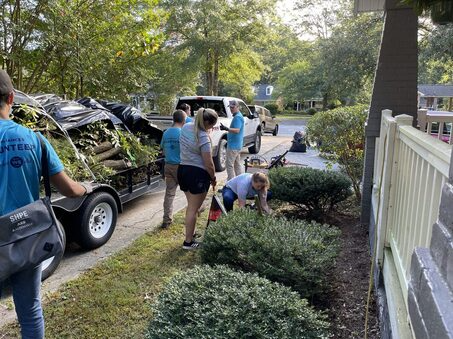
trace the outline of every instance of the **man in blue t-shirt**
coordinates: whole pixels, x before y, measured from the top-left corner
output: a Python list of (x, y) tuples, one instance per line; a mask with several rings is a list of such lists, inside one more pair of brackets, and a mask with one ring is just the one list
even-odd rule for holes
[(240, 156), (240, 152), (243, 146), (244, 124), (244, 119), (242, 114), (239, 110), (239, 102), (236, 100), (231, 100), (229, 103), (230, 110), (233, 115), (233, 118), (229, 128), (221, 124), (220, 129), (228, 131), (227, 138), (226, 168), (227, 172), (227, 181), (243, 173), (241, 161)]
[[(39, 191), (41, 172), (41, 160), (42, 152), (39, 137), (41, 137), (46, 145), (50, 180), (53, 186), (61, 193), (66, 196), (73, 197), (81, 196), (91, 192), (92, 188), (90, 184), (80, 184), (75, 182), (66, 175), (62, 164), (49, 142), (41, 135), (37, 135), (29, 129), (9, 120), (9, 115), (14, 101), (14, 90), (8, 74), (0, 69), (0, 217), (39, 199)], [(15, 307), (21, 329), (22, 338), (29, 338), (40, 339), (44, 337), (44, 322), (40, 298), (41, 272), (41, 263), (34, 268), (24, 270), (14, 274), (9, 278), (12, 288)], [(1, 293), (1, 280), (0, 282), (0, 295)]]
[(187, 116), (183, 110), (178, 109), (173, 114), (173, 125), (164, 132), (161, 143), (161, 147), (165, 156), (165, 165), (164, 172), (166, 185), (166, 189), (163, 207), (164, 209), (163, 221), (161, 227), (164, 228), (168, 228), (172, 221), (173, 207), (173, 202), (176, 192), (178, 186), (177, 173), (180, 162), (180, 145), (179, 140), (181, 132), (181, 127), (185, 124)]

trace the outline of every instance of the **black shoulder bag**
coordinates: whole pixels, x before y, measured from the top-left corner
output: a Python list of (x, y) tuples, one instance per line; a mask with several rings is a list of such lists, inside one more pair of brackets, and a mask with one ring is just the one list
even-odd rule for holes
[(45, 197), (25, 206), (0, 217), (0, 282), (8, 278), (13, 274), (29, 268), (35, 267), (45, 260), (63, 252), (64, 246), (64, 239), (62, 227), (56, 218), (51, 205), (51, 193), (46, 145), (40, 136), (38, 135), (41, 145), (42, 154), (41, 161), (41, 165), (42, 175), (44, 179)]

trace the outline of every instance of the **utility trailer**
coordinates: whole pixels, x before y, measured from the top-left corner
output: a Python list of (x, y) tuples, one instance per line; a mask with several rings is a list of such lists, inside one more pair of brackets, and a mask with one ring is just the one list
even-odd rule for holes
[[(53, 191), (52, 198), (52, 205), (58, 219), (62, 224), (68, 236), (68, 241), (74, 241), (86, 249), (95, 249), (106, 243), (112, 235), (116, 226), (118, 213), (123, 212), (123, 205), (128, 202), (156, 189), (160, 184), (162, 177), (163, 160), (160, 156), (155, 161), (139, 166), (117, 171), (113, 176), (122, 184), (114, 186), (109, 180), (99, 180), (90, 168), (86, 159), (75, 146), (70, 137), (71, 128), (79, 128), (92, 121), (115, 120), (111, 123), (118, 128), (124, 128), (126, 133), (130, 133), (129, 129), (104, 112), (86, 110), (73, 115), (69, 114), (69, 109), (64, 110), (68, 115), (62, 120), (58, 121), (55, 114), (49, 114), (49, 107), (44, 108), (37, 100), (17, 90), (15, 98), (15, 104), (13, 108), (13, 115), (26, 107), (56, 126), (58, 134), (62, 136), (71, 144), (76, 157), (80, 160), (84, 168), (92, 178), (93, 192), (89, 195), (77, 198), (67, 198)], [(43, 280), (50, 276), (57, 268), (62, 259), (63, 253), (59, 256), (51, 258), (43, 262)], [(143, 129), (148, 133), (152, 133), (155, 140), (159, 143), (163, 132), (151, 125)], [(69, 104), (65, 101), (62, 106), (67, 108)], [(55, 149), (58, 155), (60, 149)], [(70, 124), (71, 120), (77, 124)]]

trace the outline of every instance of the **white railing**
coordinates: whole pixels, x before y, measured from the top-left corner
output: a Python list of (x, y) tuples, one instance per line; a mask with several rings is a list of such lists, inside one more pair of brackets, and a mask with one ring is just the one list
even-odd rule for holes
[(393, 264), (396, 270), (402, 295), (407, 305), (407, 297), (408, 283), (410, 279), (410, 264), (411, 256), (415, 247), (429, 247), (431, 236), (432, 226), (437, 218), (443, 184), (447, 181), (451, 154), (451, 146), (417, 129), (412, 126), (412, 117), (407, 115), (399, 115), (393, 119), (391, 110), (384, 110), (382, 114), (381, 127), (381, 133), (377, 143), (375, 171), (372, 203), (377, 232), (376, 254), (380, 264), (385, 265), (386, 258), (384, 253), (386, 248), (391, 250)]
[[(452, 135), (453, 129), (453, 112), (441, 111), (429, 111), (425, 109), (420, 109), (418, 112), (418, 124), (421, 131), (435, 136), (439, 139), (450, 144), (453, 144), (453, 139)], [(433, 133), (433, 127), (437, 127), (436, 131), (437, 132)]]

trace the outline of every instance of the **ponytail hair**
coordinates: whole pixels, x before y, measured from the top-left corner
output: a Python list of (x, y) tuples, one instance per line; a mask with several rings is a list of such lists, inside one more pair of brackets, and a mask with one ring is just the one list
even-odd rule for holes
[(260, 183), (264, 184), (265, 189), (269, 189), (270, 187), (270, 182), (267, 175), (265, 173), (261, 172), (255, 172), (252, 176), (252, 181), (256, 183)]
[(195, 137), (198, 143), (198, 134), (200, 130), (202, 131), (206, 131), (206, 126), (204, 125), (214, 125), (216, 124), (218, 119), (218, 115), (213, 109), (207, 108), (200, 108), (197, 112), (194, 125)]

